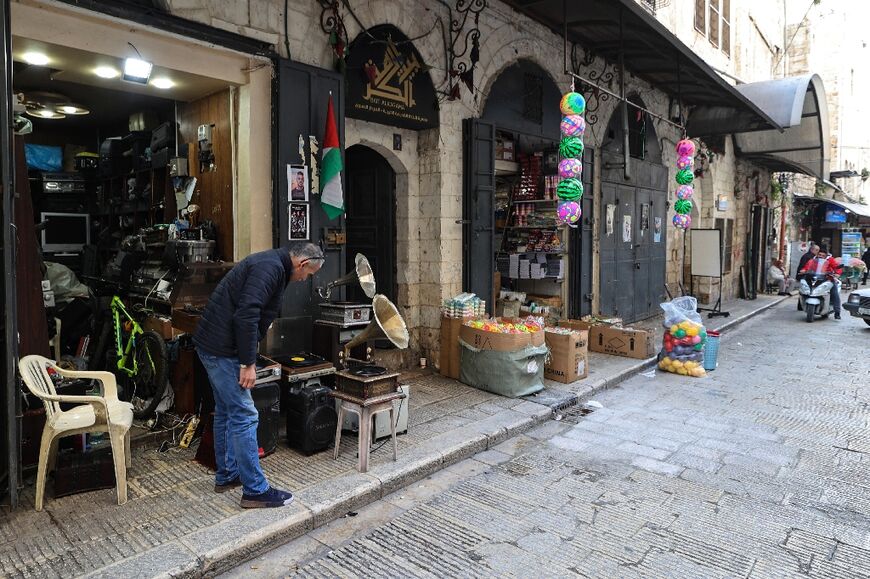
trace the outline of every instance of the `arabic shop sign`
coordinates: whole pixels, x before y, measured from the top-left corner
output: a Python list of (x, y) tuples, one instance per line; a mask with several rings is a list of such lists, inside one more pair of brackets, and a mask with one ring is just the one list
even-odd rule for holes
[(436, 95), (427, 67), (416, 48), (400, 30), (390, 25), (380, 25), (363, 32), (350, 45), (347, 61), (346, 95), (345, 116), (397, 127), (419, 130), (438, 126), (438, 107)]

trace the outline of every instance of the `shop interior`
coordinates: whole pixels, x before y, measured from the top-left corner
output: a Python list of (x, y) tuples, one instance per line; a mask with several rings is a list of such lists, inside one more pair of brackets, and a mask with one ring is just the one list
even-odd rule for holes
[[(129, 59), (121, 59), (13, 36), (17, 200), (15, 211), (19, 234), (18, 287), (20, 355), (40, 354), (55, 364), (47, 374), (38, 369), (23, 377), (22, 466), (32, 471), (42, 459), (41, 439), (48, 412), (33, 383), (41, 372), (60, 395), (101, 395), (101, 386), (94, 376), (68, 379), (59, 372), (111, 371), (117, 378), (119, 399), (132, 403), (134, 422), (131, 436), (186, 448), (198, 438), (196, 460), (209, 468), (215, 467), (211, 421), (214, 404), (208, 378), (192, 345), (192, 334), (212, 291), (234, 264), (234, 171), (239, 91), (224, 82), (164, 68), (147, 61), (131, 43)], [(286, 436), (292, 451), (309, 455), (331, 447), (337, 424), (359, 433), (360, 470), (367, 469), (368, 438), (393, 437), (407, 429), (407, 387), (398, 385), (398, 374), (370, 364), (377, 343), (407, 349), (408, 331), (394, 304), (382, 295), (375, 296), (376, 274), (364, 256), (355, 256), (347, 275), (318, 290), (324, 302), (314, 330), (315, 353), (287, 354), (283, 338), (300, 330), (296, 319), (277, 320), (261, 346), (253, 398), (260, 415), (258, 438), (261, 457), (277, 451), (279, 438)], [(59, 457), (54, 469), (54, 496), (114, 486), (121, 475), (107, 435), (88, 433), (61, 438)], [(359, 289), (362, 304), (335, 301), (346, 285)], [(61, 404), (62, 411), (74, 411), (75, 404)], [(379, 397), (376, 404), (357, 402)], [(313, 231), (301, 239), (316, 239)]]
[(557, 318), (562, 317), (562, 285), (564, 281), (568, 240), (565, 228), (557, 225), (556, 212), (557, 204), (556, 187), (559, 181), (557, 142), (500, 129), (496, 134), (495, 187), (494, 211), (496, 232), (494, 242), (497, 284), (500, 301), (498, 314), (509, 317), (531, 314)]
[[(224, 82), (153, 65), (130, 44), (130, 58), (126, 60), (13, 36), (17, 200), (15, 211), (19, 233), (18, 310), (21, 355), (38, 354), (57, 362), (60, 368), (75, 371), (112, 371), (118, 375), (119, 397), (132, 403), (143, 432), (183, 426), (212, 403), (203, 372), (198, 370), (189, 334), (212, 288), (233, 264), (233, 144), (231, 130), (235, 89)], [(24, 468), (36, 465), (45, 413), (41, 400), (25, 390), (22, 426), (22, 461)], [(108, 445), (107, 436), (92, 434), (62, 439), (63, 456), (86, 456), (85, 450)], [(94, 381), (57, 379), (56, 390), (65, 396), (94, 393)], [(85, 468), (73, 459), (70, 468)]]

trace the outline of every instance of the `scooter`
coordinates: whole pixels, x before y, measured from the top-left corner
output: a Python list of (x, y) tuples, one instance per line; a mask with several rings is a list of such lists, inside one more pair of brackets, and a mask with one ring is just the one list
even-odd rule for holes
[(798, 309), (806, 312), (806, 321), (811, 324), (817, 317), (822, 318), (826, 318), (833, 312), (830, 301), (830, 293), (833, 287), (834, 283), (827, 275), (821, 274), (808, 274), (799, 275), (799, 296)]

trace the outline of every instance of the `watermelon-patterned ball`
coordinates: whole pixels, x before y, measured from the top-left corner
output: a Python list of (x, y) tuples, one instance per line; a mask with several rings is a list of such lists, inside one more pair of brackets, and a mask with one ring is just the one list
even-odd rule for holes
[(687, 185), (692, 183), (694, 176), (692, 170), (688, 169), (679, 170), (676, 174), (676, 182), (681, 185)]
[(582, 210), (580, 204), (575, 201), (563, 201), (558, 204), (557, 211), (557, 215), (558, 219), (561, 224), (575, 224), (580, 218), (582, 214)]
[(680, 229), (688, 229), (691, 225), (691, 219), (690, 215), (686, 214), (676, 214), (673, 218), (673, 225)]
[(678, 155), (681, 157), (689, 156), (690, 157), (694, 156), (696, 149), (694, 142), (688, 139), (683, 139), (678, 142), (675, 148)]
[(681, 200), (691, 200), (693, 196), (693, 187), (690, 185), (680, 185), (676, 190), (676, 197)]
[(560, 102), (560, 108), (563, 115), (580, 115), (584, 113), (586, 105), (585, 99), (581, 94), (574, 92), (569, 92), (564, 94)]
[(582, 137), (585, 133), (586, 125), (585, 120), (582, 116), (574, 114), (563, 116), (560, 126), (561, 132), (563, 136), (571, 136)]
[(573, 178), (570, 178), (560, 181), (557, 187), (557, 196), (564, 201), (575, 201), (581, 198), (584, 190), (582, 183), (579, 179)]
[(562, 160), (561, 160), (558, 167), (559, 175), (562, 179), (575, 178), (579, 178), (582, 173), (582, 163), (579, 159), (571, 158), (567, 158)]
[(685, 215), (691, 212), (692, 208), (692, 202), (688, 200), (679, 199), (675, 202), (674, 206), (676, 213)]
[(559, 151), (560, 156), (564, 158), (576, 158), (582, 155), (584, 148), (583, 142), (580, 138), (572, 136), (562, 138), (560, 142)]
[(678, 170), (689, 169), (693, 168), (694, 161), (693, 157), (689, 156), (683, 156), (678, 158), (676, 165)]

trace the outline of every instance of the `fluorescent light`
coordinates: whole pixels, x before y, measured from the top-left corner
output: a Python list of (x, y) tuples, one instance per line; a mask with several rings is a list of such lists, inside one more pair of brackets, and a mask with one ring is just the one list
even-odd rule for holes
[(161, 89), (169, 89), (175, 86), (175, 83), (168, 78), (162, 77), (160, 78), (156, 78), (151, 81), (151, 84), (155, 87)]
[(32, 65), (43, 66), (48, 64), (49, 58), (45, 54), (37, 52), (29, 52), (21, 55), (25, 62)]
[(102, 78), (109, 79), (116, 78), (120, 73), (115, 68), (108, 66), (100, 66), (95, 69), (94, 72), (96, 75)]
[(147, 84), (152, 68), (152, 63), (140, 59), (132, 58), (125, 59), (123, 80), (131, 82), (135, 82), (141, 84)]

